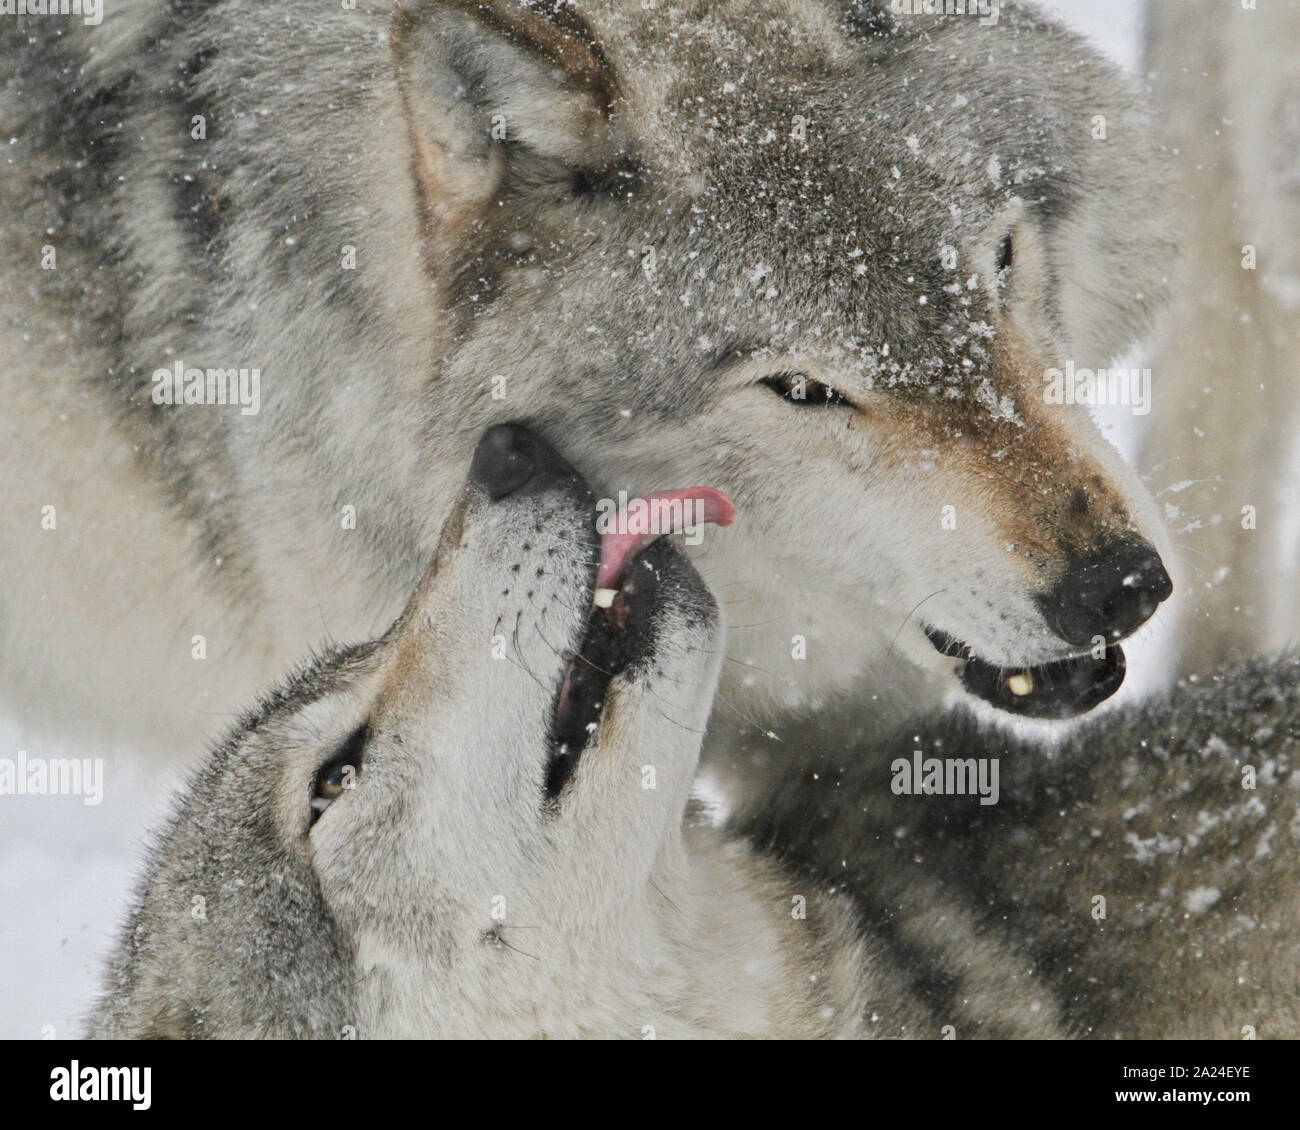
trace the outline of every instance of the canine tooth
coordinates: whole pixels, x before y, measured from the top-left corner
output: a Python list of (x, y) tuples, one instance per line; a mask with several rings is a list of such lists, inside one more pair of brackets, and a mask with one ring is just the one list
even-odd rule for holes
[(617, 590), (610, 588), (596, 588), (593, 593), (593, 606), (601, 608), (610, 608), (612, 605), (617, 594)]
[(1028, 672), (1020, 672), (1008, 678), (1007, 683), (1008, 690), (1014, 695), (1021, 697), (1028, 695), (1034, 690), (1033, 676)]

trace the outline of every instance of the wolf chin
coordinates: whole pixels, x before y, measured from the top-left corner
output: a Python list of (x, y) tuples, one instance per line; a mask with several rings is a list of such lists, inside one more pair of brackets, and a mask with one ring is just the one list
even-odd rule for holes
[[(1028, 5), (1002, 5), (996, 27), (969, 18), (893, 15), (884, 4), (791, 0), (690, 3), (667, 12), (630, 0), (367, 3), (316, 8), (217, 0), (137, 0), (110, 6), (100, 27), (25, 17), (5, 21), (6, 157), (0, 447), (0, 688), (20, 724), (169, 749), (190, 748), (201, 723), (254, 693), (321, 635), (366, 639), (396, 614), (426, 566), (476, 437), (490, 424), (525, 419), (589, 472), (599, 496), (709, 480), (737, 501), (745, 524), (693, 553), (733, 625), (720, 700), (746, 721), (868, 694), (875, 715), (965, 662), (964, 687), (1006, 709), (1058, 717), (1090, 708), (1123, 678), (1118, 644), (1169, 594), (1158, 516), (1082, 407), (1044, 403), (1042, 373), (1051, 366), (1105, 367), (1159, 305), (1170, 247), (1160, 224), (1161, 162), (1135, 97), (1116, 70)], [(260, 406), (154, 403), (151, 374), (184, 365), (261, 372)], [(1098, 113), (1109, 123), (1104, 143), (1087, 129)], [(1004, 671), (1038, 675), (1007, 691)]]

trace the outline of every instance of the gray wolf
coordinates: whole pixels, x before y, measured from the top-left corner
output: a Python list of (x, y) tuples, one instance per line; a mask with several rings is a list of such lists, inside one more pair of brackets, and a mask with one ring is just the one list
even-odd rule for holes
[[(1091, 709), (1123, 679), (1122, 640), (1169, 595), (1159, 514), (1081, 406), (1047, 402), (1047, 369), (1101, 367), (1143, 328), (1161, 300), (1170, 244), (1161, 224), (1161, 161), (1136, 97), (1117, 70), (1027, 4), (1002, 5), (996, 27), (960, 16), (895, 15), (887, 5), (833, 0), (732, 0), (662, 8), (636, 0), (416, 0), (313, 8), (235, 0), (137, 0), (107, 7), (100, 27), (45, 16), (5, 19), (6, 148), (0, 454), (0, 695), (22, 726), (170, 750), (197, 747), (197, 730), (275, 678), (318, 634), (367, 639), (396, 615), (426, 567), (477, 437), (492, 424), (523, 419), (586, 469), (601, 496), (640, 495), (658, 482), (712, 481), (740, 506), (744, 525), (694, 558), (733, 623), (720, 701), (747, 722), (869, 694), (872, 714), (955, 684), (1007, 711), (1059, 718)], [(234, 372), (261, 375), (244, 397)]]
[[(691, 788), (722, 655), (723, 630), (717, 605), (684, 555), (661, 536), (613, 562), (614, 599), (594, 607), (597, 580), (611, 560), (610, 540), (595, 536), (592, 490), (555, 452), (523, 429), (503, 425), (485, 435), (430, 568), (395, 624), (378, 641), (324, 654), (249, 714), (201, 768), (156, 843), (90, 1028), (102, 1037), (792, 1037), (941, 1035), (939, 1000), (915, 992), (904, 949), (860, 930), (844, 895), (783, 867), (688, 813)], [(963, 962), (978, 965), (982, 983), (953, 974), (964, 1017), (980, 1012), (983, 1035), (1052, 1035), (1054, 1007), (990, 938), (966, 938)], [(955, 952), (964, 917), (956, 906), (944, 916)]]

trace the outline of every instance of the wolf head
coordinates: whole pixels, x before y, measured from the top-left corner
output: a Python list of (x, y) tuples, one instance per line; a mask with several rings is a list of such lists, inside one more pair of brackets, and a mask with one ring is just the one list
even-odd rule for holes
[[(426, 562), (475, 437), (493, 423), (524, 418), (589, 471), (599, 494), (640, 493), (663, 481), (716, 481), (746, 515), (734, 538), (695, 559), (730, 613), (737, 660), (727, 674), (791, 704), (852, 684), (869, 668), (888, 684), (890, 652), (932, 667), (963, 659), (966, 687), (1010, 710), (1059, 715), (1086, 709), (1118, 686), (1123, 656), (1115, 646), (1169, 595), (1154, 508), (1080, 405), (1056, 403), (1048, 371), (1102, 366), (1142, 328), (1161, 297), (1169, 247), (1159, 223), (1160, 162), (1124, 79), (1079, 41), (1023, 6), (1003, 5), (995, 26), (964, 16), (894, 15), (893, 5), (812, 0), (742, 0), (662, 6), (648, 0), (415, 0), (322, 14), (308, 32), (287, 36), (280, 7), (215, 5), (194, 26), (171, 32), (187, 68), (186, 111), (210, 105), (212, 128), (193, 173), (205, 194), (192, 210), (216, 283), (136, 287), (132, 322), (203, 326), (204, 350), (256, 357), (263, 370), (261, 415), (233, 420), (226, 441), (231, 473), (212, 486), (260, 518), (221, 552), (230, 573), (252, 560), (281, 621), (318, 626), (324, 590), (333, 631), (365, 631), (353, 610), (374, 614), (374, 576), (391, 610)], [(107, 84), (131, 57), (103, 47), (95, 58)], [(343, 534), (335, 515), (344, 503), (370, 518)], [(191, 502), (198, 522), (214, 508)]]
[[(682, 860), (681, 828), (721, 655), (717, 606), (684, 556), (664, 540), (602, 559), (590, 489), (556, 453), (523, 429), (500, 426), (483, 438), (462, 496), (445, 526), (437, 558), (392, 629), (376, 642), (324, 657), (264, 704), (202, 771), (158, 847), (96, 1030), (101, 1034), (158, 1036), (460, 1034), (634, 1030), (651, 1011), (630, 971), (660, 961), (647, 926), (667, 905), (653, 886), (669, 884)], [(602, 1007), (624, 1010), (618, 1019), (583, 1006), (607, 967), (614, 987)], [(598, 565), (604, 567), (609, 600), (592, 606)]]
[[(1024, 15), (993, 27), (957, 18), (911, 20), (869, 7), (793, 3), (697, 6), (680, 25), (652, 5), (431, 4), (408, 8), (394, 32), (429, 258), (462, 337), (447, 367), (467, 380), (508, 371), (509, 406), (566, 440), (607, 485), (640, 490), (669, 466), (678, 474), (723, 473), (749, 518), (744, 533), (704, 565), (743, 623), (774, 607), (786, 647), (749, 654), (755, 668), (787, 670), (795, 635), (851, 675), (864, 649), (836, 638), (879, 624), (908, 655), (937, 647), (968, 660), (967, 685), (1006, 707), (1061, 714), (1088, 707), (1119, 685), (1120, 658), (1104, 649), (1145, 621), (1169, 593), (1149, 506), (1081, 409), (1051, 402), (1046, 375), (1059, 365), (1103, 361), (1130, 338), (1159, 292), (1165, 247), (1148, 218), (1154, 162), (1118, 78), (1071, 39)], [(1045, 665), (1038, 682), (1001, 684), (992, 671)], [(503, 327), (528, 320), (530, 338), (502, 357)], [(1091, 648), (1097, 654), (1080, 666), (1054, 662)]]

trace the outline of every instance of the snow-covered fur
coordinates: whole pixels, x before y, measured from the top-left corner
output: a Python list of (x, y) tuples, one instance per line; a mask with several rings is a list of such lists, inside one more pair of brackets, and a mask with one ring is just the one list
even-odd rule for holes
[[(917, 669), (947, 678), (922, 629), (947, 632), (991, 664), (1040, 665), (1078, 651), (1052, 625), (1040, 599), (1119, 547), (1161, 543), (1158, 516), (1083, 408), (1045, 402), (1046, 368), (1103, 363), (1134, 336), (1159, 300), (1169, 248), (1160, 225), (1160, 163), (1126, 80), (1083, 43), (1024, 4), (1003, 3), (996, 27), (971, 18), (893, 15), (888, 5), (835, 0), (581, 1), (358, 0), (356, 8), (269, 0), (121, 0), (96, 28), (52, 16), (4, 20), (0, 75), (5, 95), (0, 362), (0, 696), (21, 725), (168, 751), (197, 748), (200, 728), (278, 676), (319, 634), (365, 639), (395, 616), (429, 562), (475, 439), (491, 423), (522, 419), (563, 447), (605, 496), (707, 480), (732, 495), (745, 518), (729, 538), (693, 555), (733, 623), (722, 693), (734, 716), (759, 720), (771, 706), (808, 710), (838, 690), (880, 709), (892, 698), (915, 703)], [(154, 375), (175, 368), (260, 371), (259, 404), (166, 404)]]
[[(940, 1000), (977, 1001), (981, 959), (971, 957), (970, 938), (992, 930), (1011, 934), (1020, 966), (1058, 1007), (1060, 1023), (1079, 1036), (1133, 1039), (1300, 1039), (1300, 892), (1296, 872), (1300, 823), (1300, 658), (1256, 660), (1183, 682), (1155, 702), (1123, 709), (1083, 725), (1057, 750), (988, 730), (967, 719), (922, 717), (885, 735), (866, 725), (839, 749), (781, 763), (760, 805), (735, 819), (734, 828), (799, 872), (855, 893), (866, 931), (890, 931), (908, 945), (910, 976), (940, 989)], [(999, 803), (982, 806), (973, 795), (898, 795), (892, 765), (929, 760), (998, 759)], [(959, 1038), (980, 1029), (982, 1017), (959, 1008), (948, 1014)], [(968, 917), (944, 920), (942, 910), (956, 900)]]

